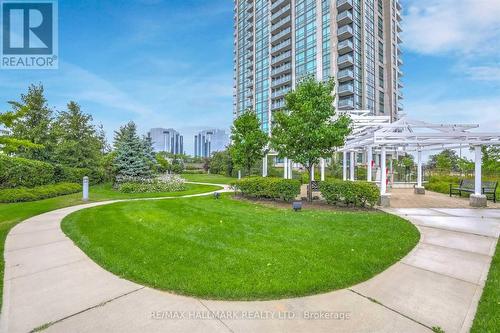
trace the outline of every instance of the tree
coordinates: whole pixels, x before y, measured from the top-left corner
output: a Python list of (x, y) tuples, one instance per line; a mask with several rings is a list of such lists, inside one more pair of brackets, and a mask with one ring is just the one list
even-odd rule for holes
[(474, 169), (475, 165), (474, 162), (466, 158), (459, 158), (458, 161), (458, 166), (459, 168), (461, 173), (466, 176), (467, 175), (471, 173)]
[(53, 150), (53, 156), (50, 158), (55, 162), (72, 167), (85, 168), (94, 168), (98, 165), (103, 153), (104, 147), (106, 145), (104, 137), (92, 123), (92, 116), (81, 111), (80, 105), (72, 101), (67, 106), (67, 110), (59, 113), (52, 128), (53, 135), (57, 143)]
[[(30, 142), (36, 146), (25, 146), (21, 145), (18, 150), (17, 155), (27, 158), (45, 161), (49, 161), (54, 147), (54, 138), (51, 134), (51, 127), (53, 119), (53, 112), (48, 106), (47, 101), (44, 95), (44, 89), (42, 85), (31, 85), (28, 89), (28, 94), (21, 94), (21, 102), (11, 101), (9, 103), (12, 108), (12, 114), (22, 115), (19, 117), (15, 117), (9, 127), (12, 139), (25, 140)], [(38, 149), (33, 149), (33, 147), (38, 147)]]
[(251, 110), (245, 110), (239, 117), (235, 119), (232, 128), (232, 132), (231, 139), (233, 143), (230, 148), (230, 153), (234, 164), (239, 167), (245, 169), (248, 176), (255, 162), (262, 158), (265, 154), (264, 148), (265, 148), (269, 140), (268, 135), (262, 131), (260, 127), (261, 125), (257, 116), (256, 113)]
[(452, 161), (449, 155), (440, 153), (442, 154), (437, 154), (436, 161), (436, 167), (439, 172), (446, 173), (450, 173), (452, 169)]
[(335, 152), (336, 148), (344, 145), (346, 137), (350, 132), (350, 118), (343, 115), (337, 116), (333, 105), (334, 99), (334, 81), (322, 82), (316, 80), (312, 77), (307, 77), (298, 84), (296, 89), (285, 96), (285, 110), (274, 114), (274, 124), (272, 128), (272, 134), (271, 145), (278, 153), (281, 158), (287, 157), (303, 165), (307, 170), (309, 174), (308, 201), (312, 201), (312, 172), (314, 165), (319, 163), (320, 158), (328, 158)]
[(483, 155), (483, 163), (482, 168), (485, 175), (491, 175), (498, 176), (500, 173), (500, 147), (496, 146), (485, 147), (485, 145), (482, 149)]
[(35, 144), (28, 140), (18, 139), (13, 137), (8, 129), (11, 128), (14, 122), (15, 121), (24, 116), (26, 108), (22, 108), (17, 110), (5, 112), (0, 115), (0, 151), (6, 154), (16, 153), (21, 147), (25, 149), (40, 149), (44, 146)]
[(151, 170), (155, 171), (157, 170), (159, 165), (158, 164), (155, 152), (154, 151), (152, 139), (150, 136), (145, 136), (142, 138), (143, 150), (144, 156)]
[(162, 173), (165, 173), (171, 169), (171, 165), (167, 158), (166, 159), (166, 155), (164, 152), (160, 152), (156, 154), (156, 162), (158, 166), (158, 171)]
[(212, 156), (210, 163), (210, 172), (214, 174), (219, 174), (229, 176), (231, 176), (233, 172), (233, 164), (231, 155), (228, 149), (223, 151), (215, 152)]
[(145, 150), (145, 145), (144, 140), (137, 135), (137, 129), (134, 122), (130, 122), (122, 127), (115, 133), (115, 140), (114, 144), (116, 151), (116, 155), (114, 160), (114, 164), (116, 171), (118, 177), (128, 177), (137, 178), (141, 177), (146, 178), (150, 178), (153, 174), (151, 166), (150, 156)]
[[(431, 155), (427, 166), (431, 169), (437, 169), (442, 171), (444, 170), (449, 172), (452, 171), (459, 171), (458, 161), (459, 157), (455, 151), (450, 149), (446, 149), (436, 155)], [(437, 164), (440, 159), (440, 165)]]

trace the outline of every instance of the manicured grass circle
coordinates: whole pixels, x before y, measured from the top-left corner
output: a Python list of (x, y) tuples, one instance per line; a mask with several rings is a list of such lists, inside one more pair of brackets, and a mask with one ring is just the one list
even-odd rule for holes
[(297, 213), (287, 210), (234, 200), (227, 195), (218, 200), (208, 197), (118, 203), (79, 211), (65, 218), (62, 225), (64, 232), (96, 262), (116, 275), (156, 288), (202, 298), (236, 300), (273, 299), (314, 294), (347, 287), (363, 281), (384, 270), (408, 253), (418, 242), (419, 234), (415, 227), (401, 218), (379, 212), (341, 212), (310, 210)]

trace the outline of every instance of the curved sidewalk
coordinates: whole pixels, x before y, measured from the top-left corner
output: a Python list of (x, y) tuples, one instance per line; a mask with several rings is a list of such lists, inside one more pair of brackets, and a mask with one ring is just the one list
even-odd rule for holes
[(389, 211), (409, 219), (418, 227), (422, 235), (420, 243), (408, 256), (374, 278), (350, 288), (319, 295), (300, 298), (258, 302), (231, 302), (202, 300), (158, 291), (120, 278), (106, 271), (92, 261), (64, 235), (60, 227), (61, 220), (68, 214), (81, 209), (108, 204), (116, 201), (110, 201), (65, 208), (30, 218), (12, 229), (6, 240), (4, 297), (0, 328), (2, 332), (28, 332), (35, 329), (45, 329), (49, 332), (305, 332), (430, 332), (433, 326), (439, 326), (447, 332), (466, 332), (471, 325), (500, 231), (500, 210), (444, 209), (397, 209)]

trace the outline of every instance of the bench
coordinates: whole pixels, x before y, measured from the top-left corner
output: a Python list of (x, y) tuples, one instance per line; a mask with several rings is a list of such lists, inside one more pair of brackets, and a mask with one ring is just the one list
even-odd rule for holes
[[(453, 194), (457, 194), (462, 196), (462, 193), (475, 193), (475, 181), (467, 179), (461, 179), (459, 183), (458, 187), (454, 187), (454, 185), (450, 183), (450, 191), (449, 189), (450, 198)], [(487, 195), (487, 199), (489, 195), (496, 204), (496, 191), (498, 184), (498, 182), (487, 181), (482, 183), (482, 194)]]

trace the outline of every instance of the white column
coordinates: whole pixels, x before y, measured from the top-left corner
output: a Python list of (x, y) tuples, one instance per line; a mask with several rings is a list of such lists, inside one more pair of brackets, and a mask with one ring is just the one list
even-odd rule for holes
[(393, 164), (393, 156), (391, 153), (390, 158), (390, 163), (389, 161), (390, 166), (390, 170), (389, 168), (390, 172), (389, 171), (390, 178), (390, 183), (392, 187), (394, 183), (394, 179)]
[(372, 181), (372, 167), (373, 155), (373, 151), (372, 146), (369, 146), (367, 149), (367, 181), (370, 182)]
[(422, 151), (420, 150), (418, 150), (417, 157), (417, 187), (422, 187)]
[(268, 159), (267, 155), (263, 157), (263, 161), (262, 174), (263, 177), (267, 177), (268, 173)]
[(288, 166), (289, 166), (288, 173), (288, 179), (293, 179), (293, 162), (294, 161), (290, 160), (287, 162), (289, 163)]
[(346, 181), (347, 179), (347, 151), (343, 151), (343, 180)]
[(288, 158), (285, 157), (284, 160), (283, 164), (284, 170), (284, 179), (288, 179), (288, 169), (289, 171), (288, 162)]
[(381, 195), (385, 195), (387, 190), (386, 179), (387, 181), (386, 166), (386, 148), (382, 146), (381, 151), (380, 159), (381, 161), (381, 182), (380, 187)]
[(321, 181), (325, 181), (325, 159), (321, 158), (320, 161), (320, 173)]
[(482, 184), (481, 180), (482, 176), (482, 169), (481, 171), (482, 165), (482, 153), (481, 146), (476, 146), (474, 147), (475, 151), (475, 195), (482, 195)]
[(241, 170), (238, 170), (238, 179), (241, 179)]
[(353, 181), (355, 180), (355, 153), (356, 152), (352, 151), (350, 153), (350, 180)]
[(311, 180), (314, 181), (315, 181), (315, 165), (312, 165), (311, 172)]

